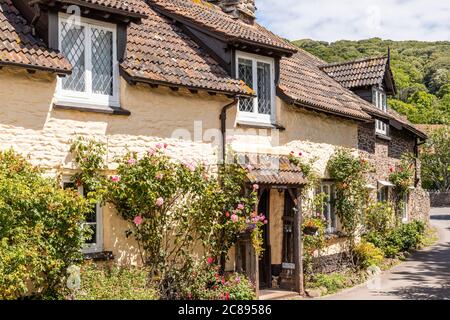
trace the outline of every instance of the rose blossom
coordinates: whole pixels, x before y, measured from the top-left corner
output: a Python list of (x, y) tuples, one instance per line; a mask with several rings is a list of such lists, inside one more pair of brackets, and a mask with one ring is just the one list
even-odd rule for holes
[(159, 197), (156, 201), (156, 205), (159, 207), (163, 206), (164, 202), (164, 199), (161, 197)]
[(133, 221), (136, 226), (137, 226), (141, 225), (143, 220), (141, 216), (136, 216)]
[(152, 148), (151, 147), (148, 151), (148, 155), (151, 156), (155, 154), (155, 150)]
[(207, 258), (207, 263), (210, 265), (214, 262), (214, 258), (210, 257)]
[(114, 176), (112, 176), (111, 179), (113, 182), (119, 182), (120, 180), (120, 176), (116, 175)]
[(259, 185), (258, 184), (254, 184), (253, 186), (253, 190), (258, 190), (259, 189)]
[(238, 204), (237, 208), (238, 210), (242, 210), (246, 207), (242, 204)]
[(255, 168), (253, 166), (249, 164), (249, 165), (246, 166), (246, 167), (248, 171), (251, 171)]
[(264, 222), (264, 224), (268, 224), (268, 220), (264, 220), (263, 224)]
[(226, 215), (227, 218), (230, 217), (230, 213), (227, 211), (225, 215)]
[(238, 222), (239, 218), (236, 214), (232, 214), (234, 215), (231, 215), (231, 220), (234, 222)]
[(134, 165), (136, 163), (135, 159), (131, 158), (126, 162), (130, 165)]
[(155, 147), (158, 149), (160, 149), (164, 146), (160, 143), (158, 143), (158, 145), (157, 143)]

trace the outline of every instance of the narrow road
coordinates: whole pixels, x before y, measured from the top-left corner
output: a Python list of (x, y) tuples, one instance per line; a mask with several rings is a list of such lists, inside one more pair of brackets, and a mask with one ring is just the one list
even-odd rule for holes
[(433, 208), (431, 212), (431, 225), (438, 229), (439, 240), (438, 244), (416, 253), (410, 256), (405, 262), (382, 274), (368, 283), (341, 292), (335, 295), (323, 298), (330, 300), (442, 300), (440, 299), (450, 300), (450, 208)]

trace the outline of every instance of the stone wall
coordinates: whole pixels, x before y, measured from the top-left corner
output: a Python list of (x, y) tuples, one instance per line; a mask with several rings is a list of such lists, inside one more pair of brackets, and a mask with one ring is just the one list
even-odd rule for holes
[(429, 193), (430, 197), (431, 205), (433, 207), (450, 207), (450, 192), (431, 192)]
[[(368, 159), (375, 169), (375, 172), (371, 173), (368, 178), (368, 183), (376, 187), (378, 179), (387, 181), (390, 173), (389, 168), (391, 165), (393, 167), (400, 162), (401, 156), (406, 153), (414, 153), (415, 140), (415, 136), (405, 130), (399, 130), (392, 127), (390, 129), (389, 139), (377, 137), (375, 133), (374, 123), (368, 123), (359, 125), (358, 132), (358, 147), (362, 156), (366, 159)], [(418, 160), (416, 169), (418, 179), (415, 189), (411, 190), (409, 194), (408, 209), (409, 220), (418, 219), (429, 221), (430, 200), (427, 192), (421, 188), (420, 173), (420, 163)], [(376, 199), (376, 189), (372, 193), (373, 199)]]

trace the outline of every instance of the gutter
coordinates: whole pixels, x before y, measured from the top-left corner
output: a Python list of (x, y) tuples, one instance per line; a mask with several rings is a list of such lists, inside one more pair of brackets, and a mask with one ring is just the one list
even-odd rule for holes
[(226, 126), (227, 114), (227, 110), (234, 106), (238, 103), (238, 99), (236, 96), (232, 103), (230, 103), (222, 107), (221, 112), (219, 118), (221, 122), (222, 145), (222, 158), (223, 164), (225, 164), (226, 158)]

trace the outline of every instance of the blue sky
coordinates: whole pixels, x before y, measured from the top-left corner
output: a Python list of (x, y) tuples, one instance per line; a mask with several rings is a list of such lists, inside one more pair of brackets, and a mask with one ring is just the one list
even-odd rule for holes
[(356, 40), (374, 37), (396, 40), (421, 40), (425, 41), (450, 40), (450, 0), (300, 0), (256, 0), (258, 21), (276, 33), (291, 40), (307, 38), (326, 41), (334, 41), (343, 39)]

